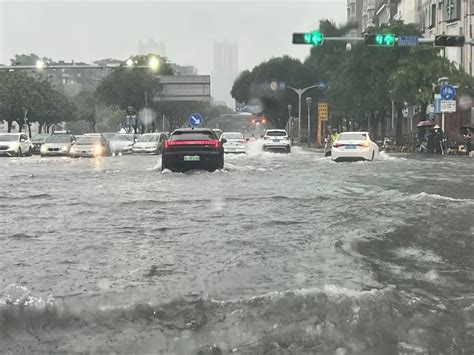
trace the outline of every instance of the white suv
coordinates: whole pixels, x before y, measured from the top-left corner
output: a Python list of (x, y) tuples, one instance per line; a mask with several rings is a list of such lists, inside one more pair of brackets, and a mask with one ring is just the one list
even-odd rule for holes
[(288, 134), (286, 130), (278, 129), (268, 129), (263, 137), (264, 140), (263, 145), (263, 150), (268, 151), (277, 151), (289, 153), (291, 152), (291, 143)]
[(0, 133), (0, 155), (7, 156), (20, 156), (26, 155), (31, 156), (32, 154), (32, 145), (31, 141), (26, 134), (22, 133)]

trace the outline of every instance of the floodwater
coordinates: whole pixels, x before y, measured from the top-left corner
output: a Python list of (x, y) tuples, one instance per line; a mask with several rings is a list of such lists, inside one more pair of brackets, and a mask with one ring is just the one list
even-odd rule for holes
[(98, 159), (38, 158), (0, 158), (0, 352), (41, 353), (59, 352), (189, 354), (312, 354), (473, 354), (474, 346), (474, 159), (463, 157), (418, 157), (383, 154), (378, 162), (335, 163), (315, 152), (295, 148), (290, 155), (263, 153), (256, 148), (247, 155), (226, 156), (224, 171), (178, 173), (162, 172), (158, 156), (127, 156)]

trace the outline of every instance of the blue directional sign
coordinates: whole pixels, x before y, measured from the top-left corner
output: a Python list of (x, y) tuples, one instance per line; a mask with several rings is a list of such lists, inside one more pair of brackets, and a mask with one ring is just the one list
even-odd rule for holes
[(455, 88), (451, 85), (443, 85), (440, 90), (440, 94), (443, 100), (453, 100), (456, 96), (456, 92)]
[(201, 126), (203, 122), (203, 118), (201, 114), (199, 113), (194, 113), (190, 115), (188, 119), (189, 124), (193, 127), (197, 127)]
[(399, 36), (398, 39), (398, 46), (404, 46), (409, 47), (418, 46), (419, 42), (419, 37), (417, 36)]

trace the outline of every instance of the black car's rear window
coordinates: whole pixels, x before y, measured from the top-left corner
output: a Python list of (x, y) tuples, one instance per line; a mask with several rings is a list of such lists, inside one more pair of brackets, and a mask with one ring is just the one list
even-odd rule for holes
[(216, 140), (218, 139), (215, 133), (211, 131), (198, 131), (195, 130), (191, 131), (177, 131), (173, 133), (169, 139), (172, 140)]

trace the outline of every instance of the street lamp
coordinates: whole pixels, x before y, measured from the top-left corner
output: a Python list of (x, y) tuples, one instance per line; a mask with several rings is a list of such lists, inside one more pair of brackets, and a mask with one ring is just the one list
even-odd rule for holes
[(308, 112), (308, 147), (310, 147), (311, 132), (310, 117), (311, 112), (310, 109), (312, 101), (312, 99), (311, 97), (307, 97), (305, 100), (307, 104)]
[(293, 124), (291, 116), (292, 106), (291, 104), (288, 104), (287, 108), (288, 108), (289, 119), (288, 122), (289, 134), (291, 135), (292, 145), (293, 143), (293, 138), (294, 134), (293, 129)]
[(39, 70), (44, 69), (45, 65), (45, 62), (41, 60), (38, 60), (36, 63), (36, 68)]
[(158, 70), (159, 66), (160, 66), (160, 62), (156, 57), (152, 56), (149, 60), (148, 63), (149, 67), (154, 71)]
[(301, 119), (302, 101), (301, 103), (302, 95), (308, 90), (319, 86), (319, 83), (315, 85), (311, 86), (301, 89), (294, 88), (290, 86), (285, 86), (288, 88), (294, 91), (298, 96), (298, 137), (299, 135), (298, 142), (300, 145), (301, 141)]

